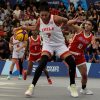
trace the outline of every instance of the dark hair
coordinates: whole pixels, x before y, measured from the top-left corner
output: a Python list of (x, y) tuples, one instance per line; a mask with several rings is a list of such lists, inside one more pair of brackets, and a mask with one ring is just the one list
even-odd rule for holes
[(74, 3), (72, 2), (70, 2), (70, 6), (74, 6)]
[(41, 2), (40, 4), (39, 11), (42, 12), (40, 11), (45, 11), (49, 12), (49, 7), (48, 3), (44, 1), (45, 2)]
[(95, 26), (95, 24), (93, 20), (89, 19), (85, 20), (88, 21), (93, 25), (91, 26)]

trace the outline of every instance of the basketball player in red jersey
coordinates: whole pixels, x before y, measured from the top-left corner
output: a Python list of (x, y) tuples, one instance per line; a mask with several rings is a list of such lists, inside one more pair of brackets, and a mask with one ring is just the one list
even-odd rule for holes
[[(83, 29), (76, 25), (71, 25), (72, 29), (74, 29), (76, 32), (73, 38), (72, 37), (72, 41), (69, 45), (69, 48), (70, 52), (74, 55), (76, 64), (81, 74), (82, 78), (81, 83), (82, 81), (82, 88), (80, 92), (84, 94), (90, 95), (94, 93), (86, 88), (87, 80), (87, 72), (86, 61), (84, 55), (84, 51), (89, 44), (91, 43), (91, 44), (95, 43), (95, 38), (91, 32), (93, 28), (93, 22), (91, 20), (87, 20), (85, 23), (84, 29)], [(73, 23), (75, 23), (74, 21)]]
[[(24, 72), (24, 80), (26, 80), (28, 74), (29, 75), (31, 73), (32, 67), (34, 63), (39, 61), (41, 56), (41, 51), (42, 53), (41, 49), (42, 51), (42, 46), (41, 39), (40, 35), (37, 34), (39, 33), (32, 31), (32, 36), (30, 36), (28, 42), (29, 52), (28, 65), (28, 70)], [(50, 78), (47, 70), (45, 69), (44, 68), (44, 72), (47, 77), (48, 83), (51, 84), (52, 84), (52, 82)]]

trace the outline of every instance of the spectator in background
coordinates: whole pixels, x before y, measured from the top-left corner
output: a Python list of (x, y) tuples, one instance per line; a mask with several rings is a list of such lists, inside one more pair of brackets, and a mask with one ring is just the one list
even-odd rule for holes
[(99, 1), (95, 4), (96, 8), (96, 9), (99, 15), (100, 15), (100, 1)]
[(60, 2), (58, 6), (59, 10), (59, 11), (66, 10), (66, 8), (63, 2)]
[(75, 17), (76, 12), (74, 4), (71, 2), (69, 8), (68, 13), (72, 13)]
[(90, 56), (89, 61), (91, 63), (100, 63), (100, 58), (98, 54), (97, 55), (97, 50), (95, 48), (93, 52)]
[(100, 40), (98, 39), (96, 39), (95, 44), (90, 45), (87, 49), (88, 49), (89, 53), (89, 58), (88, 62), (93, 63), (99, 63), (100, 61), (100, 56), (99, 58), (100, 52)]
[(0, 7), (0, 20), (2, 20), (3, 22), (5, 14), (4, 9)]
[(32, 8), (32, 14), (30, 14), (34, 16), (31, 16), (35, 19), (37, 19), (39, 15), (39, 14), (35, 5), (33, 5)]
[(88, 9), (88, 12), (89, 10), (91, 14), (95, 8), (95, 5), (92, 3), (90, 3), (90, 5)]
[(99, 16), (96, 10), (94, 9), (92, 12), (90, 17), (88, 18), (92, 20), (93, 20), (95, 24), (94, 29), (94, 30), (96, 33), (99, 22)]
[[(20, 21), (17, 17), (15, 13), (13, 13), (12, 25), (18, 27), (16, 25), (21, 23), (20, 22)], [(18, 26), (19, 26), (20, 25), (18, 25)]]
[(0, 60), (4, 60), (9, 58), (10, 54), (8, 42), (2, 37), (4, 36), (0, 36)]
[(95, 35), (95, 37), (99, 39), (100, 41), (100, 27), (99, 25), (98, 30)]
[(18, 19), (20, 16), (21, 11), (19, 5), (16, 5), (15, 10), (13, 12), (16, 16)]
[(82, 8), (80, 4), (79, 4), (77, 8), (77, 13), (82, 15), (84, 13), (84, 9)]
[(84, 54), (85, 56), (86, 62), (89, 62), (90, 56), (89, 51), (90, 50), (86, 49)]
[(3, 21), (0, 20), (0, 36), (2, 36), (6, 35), (4, 31), (3, 25)]
[(0, 21), (0, 60), (4, 59), (8, 59), (9, 57), (10, 52), (9, 51), (9, 47), (8, 43), (4, 38), (4, 37), (6, 34), (3, 29), (3, 23), (4, 22)]

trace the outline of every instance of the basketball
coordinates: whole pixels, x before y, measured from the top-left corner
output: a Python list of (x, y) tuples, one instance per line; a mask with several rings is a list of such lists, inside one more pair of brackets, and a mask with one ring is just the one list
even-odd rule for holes
[(15, 39), (21, 41), (27, 41), (28, 37), (28, 34), (26, 30), (25, 30), (19, 29), (21, 30), (17, 30), (15, 33)]

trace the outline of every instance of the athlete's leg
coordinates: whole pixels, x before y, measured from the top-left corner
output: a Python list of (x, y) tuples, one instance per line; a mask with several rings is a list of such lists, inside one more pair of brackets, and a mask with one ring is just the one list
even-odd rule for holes
[(24, 71), (23, 75), (23, 79), (26, 80), (27, 79), (27, 75), (30, 75), (32, 71), (33, 63), (33, 62), (29, 60), (28, 62), (28, 66), (27, 70)]
[(86, 88), (88, 76), (87, 75), (87, 68), (86, 64), (82, 64), (84, 65), (78, 66), (79, 71), (81, 74), (82, 78), (81, 83), (82, 81), (82, 88), (80, 92), (84, 94), (86, 94), (90, 95), (94, 93), (90, 90), (89, 90)]
[(34, 77), (32, 83), (34, 86), (35, 86), (38, 80), (41, 75), (43, 70), (46, 66), (49, 58), (47, 55), (42, 55), (40, 60), (39, 65), (35, 72)]
[(48, 55), (42, 55), (40, 60), (39, 65), (36, 70), (34, 76), (33, 81), (32, 79), (32, 84), (30, 85), (28, 89), (25, 93), (26, 96), (31, 96), (33, 93), (34, 91), (33, 87), (34, 88), (38, 80), (41, 75), (43, 70), (46, 66), (49, 58)]
[(22, 66), (23, 62), (21, 58), (17, 60), (19, 60), (19, 67), (20, 75), (22, 75), (23, 68), (23, 64)]
[(52, 82), (50, 78), (49, 74), (46, 68), (44, 69), (43, 69), (46, 76), (49, 84), (52, 84)]
[(32, 61), (28, 61), (28, 64), (27, 75), (30, 75), (32, 71), (33, 63)]
[(76, 68), (76, 64), (72, 55), (71, 56), (69, 49), (65, 46), (67, 45), (62, 45), (61, 47), (57, 48), (56, 53), (57, 51), (57, 53), (61, 58), (65, 60), (65, 61), (68, 65), (69, 66), (69, 70), (70, 84), (69, 89), (71, 93), (71, 96), (76, 97), (78, 97), (78, 94), (75, 83), (75, 78)]
[(49, 77), (50, 79), (50, 77), (46, 68), (43, 69), (43, 70), (48, 80)]
[(70, 90), (71, 94), (71, 96), (76, 97), (78, 97), (78, 94), (77, 89), (75, 83), (75, 78), (76, 68), (76, 64), (72, 56), (70, 56), (72, 55), (68, 56), (65, 58), (65, 62), (68, 64), (69, 68), (69, 72), (70, 82), (70, 86), (67, 88)]
[(70, 81), (70, 85), (73, 84), (75, 84), (75, 78), (76, 68), (76, 64), (73, 57), (71, 56), (73, 55), (67, 55), (69, 56), (65, 56), (64, 59), (67, 64), (68, 64), (69, 68), (69, 73)]
[(81, 83), (82, 81), (82, 89), (86, 88), (87, 78), (87, 69), (86, 64), (82, 64), (84, 65), (78, 66), (79, 71), (81, 74), (82, 78)]
[(12, 65), (11, 63), (9, 74), (12, 74), (12, 72), (14, 68), (15, 62), (16, 64), (16, 59), (12, 59)]
[(11, 63), (9, 74), (7, 78), (9, 81), (11, 79), (12, 71), (13, 73), (14, 66), (17, 60), (18, 59), (12, 59), (12, 65)]
[(23, 59), (19, 58), (18, 60), (19, 64), (19, 70), (20, 74), (18, 78), (19, 80), (22, 79), (23, 66)]

